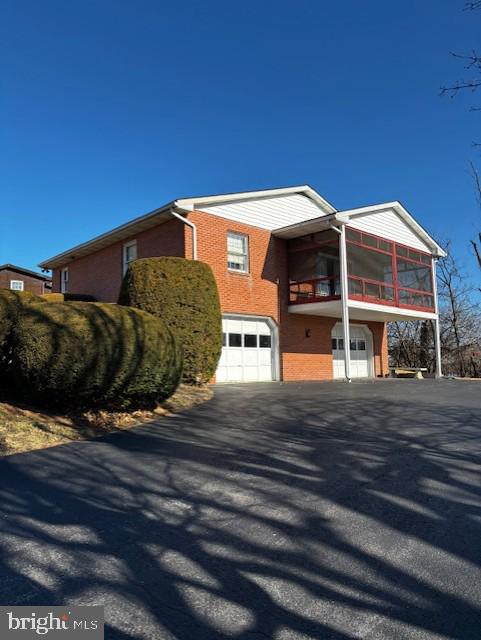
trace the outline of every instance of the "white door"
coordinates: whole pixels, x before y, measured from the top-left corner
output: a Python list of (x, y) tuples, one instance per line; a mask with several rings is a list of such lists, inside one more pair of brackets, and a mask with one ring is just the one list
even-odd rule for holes
[[(350, 352), (351, 378), (363, 378), (371, 376), (372, 348), (371, 334), (365, 327), (358, 325), (350, 325)], [(345, 378), (344, 355), (344, 342), (342, 329), (342, 325), (336, 325), (332, 332), (333, 373), (333, 378)]]
[(269, 381), (274, 379), (274, 348), (272, 331), (267, 320), (243, 318), (231, 318), (227, 317), (222, 320), (223, 334), (223, 348), (216, 374), (216, 381), (221, 382), (236, 381), (240, 382)]

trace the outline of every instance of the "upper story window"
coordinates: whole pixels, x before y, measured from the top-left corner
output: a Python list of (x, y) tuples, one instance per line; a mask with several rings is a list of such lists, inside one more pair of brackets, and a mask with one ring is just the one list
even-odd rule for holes
[(64, 268), (61, 270), (60, 279), (60, 287), (61, 293), (66, 293), (68, 292), (68, 288), (69, 274), (68, 268)]
[(248, 237), (247, 235), (232, 232), (228, 232), (227, 237), (227, 263), (228, 269), (245, 273), (249, 272)]
[(20, 280), (10, 280), (10, 289), (14, 291), (24, 291), (24, 281)]
[(127, 271), (129, 264), (137, 259), (137, 243), (134, 239), (134, 241), (127, 243), (123, 245), (123, 251), (122, 270), (123, 276)]

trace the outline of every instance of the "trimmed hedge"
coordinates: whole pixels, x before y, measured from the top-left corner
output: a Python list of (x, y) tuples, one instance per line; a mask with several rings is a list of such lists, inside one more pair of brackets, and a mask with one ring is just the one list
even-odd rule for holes
[(49, 302), (62, 302), (73, 301), (92, 302), (96, 302), (97, 300), (95, 297), (87, 294), (63, 293), (47, 293), (40, 296), (45, 300)]
[(131, 264), (124, 278), (119, 298), (119, 304), (139, 308), (163, 319), (178, 338), (183, 348), (184, 360), (183, 380), (188, 383), (208, 382), (214, 375), (221, 352), (222, 342), (221, 313), (217, 286), (211, 269), (206, 263), (175, 257), (141, 258)]
[(5, 372), (5, 367), (7, 362), (10, 358), (11, 340), (11, 336), (13, 329), (18, 321), (18, 317), (24, 306), (33, 302), (43, 302), (40, 297), (28, 292), (19, 292), (8, 290), (0, 290), (0, 378)]
[(63, 302), (65, 301), (64, 294), (60, 293), (46, 293), (41, 295), (42, 299), (48, 302)]
[(52, 302), (48, 304), (30, 304), (23, 307), (13, 331), (13, 352), (11, 370), (13, 383), (17, 389), (27, 389), (29, 398), (39, 403), (52, 405), (145, 406), (163, 399), (172, 394), (179, 382), (182, 370), (182, 357), (173, 335), (161, 320), (142, 311), (109, 304), (73, 302), (65, 303)]

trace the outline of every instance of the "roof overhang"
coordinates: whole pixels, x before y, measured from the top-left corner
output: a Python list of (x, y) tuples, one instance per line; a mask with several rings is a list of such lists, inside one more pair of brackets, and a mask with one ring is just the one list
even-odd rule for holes
[(447, 254), (442, 248), (414, 218), (410, 214), (399, 201), (394, 201), (385, 203), (347, 210), (337, 212), (277, 229), (273, 231), (273, 235), (286, 239), (294, 238), (323, 230), (332, 226), (339, 226), (361, 217), (383, 212), (385, 211), (394, 210), (412, 230), (429, 248), (434, 256), (439, 257), (445, 257)]
[(211, 206), (222, 203), (237, 202), (256, 199), (269, 198), (294, 194), (298, 194), (303, 195), (311, 200), (320, 207), (321, 210), (329, 213), (337, 211), (332, 204), (322, 197), (318, 192), (308, 185), (300, 185), (287, 187), (253, 191), (242, 192), (209, 196), (203, 196), (178, 199), (175, 203), (181, 208), (188, 210)]
[(5, 263), (7, 264), (0, 265), (0, 271), (7, 270), (13, 271), (21, 274), (41, 280), (47, 283), (51, 281), (51, 277), (41, 273), (36, 272), (26, 268), (17, 266), (10, 263)]
[(332, 226), (340, 226), (341, 222), (336, 217), (337, 213), (332, 213), (326, 215), (317, 217), (306, 221), (303, 221), (274, 230), (272, 234), (277, 237), (284, 239), (291, 239), (325, 230)]
[(162, 207), (152, 211), (110, 231), (95, 237), (91, 240), (75, 246), (70, 249), (48, 259), (40, 263), (39, 267), (43, 269), (53, 269), (67, 264), (73, 260), (86, 256), (99, 250), (123, 240), (127, 239), (133, 235), (159, 225), (172, 218), (171, 211), (176, 209), (175, 202), (172, 202)]
[(116, 228), (43, 261), (38, 266), (43, 269), (53, 269), (64, 266), (73, 260), (86, 256), (108, 246), (126, 239), (138, 233), (159, 225), (172, 218), (171, 212), (184, 213), (207, 206), (227, 202), (234, 202), (273, 197), (298, 193), (309, 198), (319, 206), (322, 211), (334, 212), (335, 208), (311, 187), (307, 185), (301, 185), (282, 188), (217, 195), (183, 198), (172, 201), (165, 205)]
[[(436, 313), (425, 311), (409, 309), (386, 305), (365, 302), (349, 299), (348, 304), (350, 320), (364, 321), (385, 322), (416, 320), (433, 320), (437, 319)], [(291, 305), (288, 308), (289, 313), (307, 315), (340, 318), (342, 317), (342, 304), (340, 299), (335, 300)]]

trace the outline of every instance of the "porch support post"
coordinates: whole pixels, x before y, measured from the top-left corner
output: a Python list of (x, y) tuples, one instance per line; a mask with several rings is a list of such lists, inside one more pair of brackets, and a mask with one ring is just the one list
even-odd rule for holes
[(436, 273), (437, 259), (433, 257), (432, 262), (433, 293), (434, 295), (434, 303), (436, 318), (434, 321), (434, 332), (435, 354), (435, 378), (442, 378), (441, 349), (439, 318), (438, 296), (437, 289), (437, 277)]
[(349, 318), (348, 295), (348, 283), (347, 260), (346, 235), (345, 224), (342, 224), (339, 240), (340, 252), (340, 269), (341, 291), (342, 315), (343, 334), (344, 344), (344, 354), (345, 378), (347, 382), (351, 382), (350, 351), (350, 335)]

